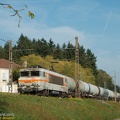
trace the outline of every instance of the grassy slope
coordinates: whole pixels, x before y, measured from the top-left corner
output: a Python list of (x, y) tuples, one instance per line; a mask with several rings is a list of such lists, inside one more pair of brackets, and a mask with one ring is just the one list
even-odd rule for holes
[(106, 102), (95, 100), (90, 99), (86, 99), (82, 100), (83, 99), (78, 99), (74, 98), (70, 99), (64, 98), (66, 99), (62, 99), (55, 97), (43, 97), (27, 95), (10, 94), (0, 93), (0, 113), (14, 113), (15, 115), (15, 120), (113, 120), (117, 118), (120, 118), (120, 103), (110, 102)]

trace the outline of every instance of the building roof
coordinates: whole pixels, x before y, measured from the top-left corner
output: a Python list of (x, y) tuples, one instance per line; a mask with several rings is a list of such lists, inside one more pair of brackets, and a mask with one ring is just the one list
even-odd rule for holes
[[(0, 68), (10, 68), (10, 61), (9, 60), (1, 59), (0, 60)], [(15, 64), (17, 63), (12, 62), (12, 68), (19, 68), (20, 66), (21, 65)]]

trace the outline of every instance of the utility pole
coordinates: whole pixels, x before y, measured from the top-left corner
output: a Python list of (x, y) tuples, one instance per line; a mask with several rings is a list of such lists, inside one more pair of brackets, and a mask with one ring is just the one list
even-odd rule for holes
[(76, 95), (79, 99), (80, 95), (80, 91), (79, 86), (79, 54), (78, 41), (78, 37), (76, 35), (75, 40), (75, 48), (76, 46), (75, 51), (75, 79), (77, 82)]
[(12, 56), (13, 51), (22, 51), (26, 50), (27, 51), (32, 50), (34, 49), (30, 49), (16, 50), (12, 50), (12, 40), (10, 40), (9, 43), (9, 81), (8, 86), (9, 84), (8, 88), (8, 92), (11, 92), (12, 94), (13, 88), (12, 89), (13, 76), (12, 71), (13, 67)]
[(13, 78), (12, 73), (12, 40), (10, 40), (9, 43), (9, 62), (10, 60), (9, 69), (9, 85), (8, 92), (11, 92), (12, 94), (12, 76)]
[(114, 87), (115, 99), (115, 103), (116, 101), (116, 95), (117, 97), (116, 92), (116, 74), (114, 70)]
[(106, 81), (104, 81), (104, 87), (106, 90)]

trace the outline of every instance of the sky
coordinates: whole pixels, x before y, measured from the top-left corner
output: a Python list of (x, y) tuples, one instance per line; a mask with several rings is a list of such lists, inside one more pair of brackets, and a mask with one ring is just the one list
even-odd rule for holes
[[(20, 12), (22, 19), (20, 23), (20, 27), (18, 27), (18, 17), (16, 16), (11, 17), (10, 15), (14, 14), (13, 10), (0, 6), (0, 46), (2, 46), (6, 43), (4, 41), (12, 40), (14, 45), (19, 38), (21, 33), (26, 36), (32, 40), (33, 38), (38, 39), (43, 38), (48, 41), (49, 41), (51, 37), (55, 44), (59, 43), (62, 47), (62, 44), (70, 42), (75, 46), (75, 37), (78, 36), (79, 44), (83, 46), (86, 49), (90, 48), (92, 52), (97, 58), (97, 65), (98, 69), (101, 69), (105, 71), (115, 80), (116, 75), (116, 84), (120, 86), (120, 46), (119, 48), (120, 42), (120, 5), (120, 0), (1, 0), (0, 3), (4, 3), (9, 4), (15, 9), (19, 10), (25, 8), (24, 4), (29, 7), (25, 10)], [(34, 19), (32, 19), (28, 16), (27, 11), (32, 11), (35, 15)]]

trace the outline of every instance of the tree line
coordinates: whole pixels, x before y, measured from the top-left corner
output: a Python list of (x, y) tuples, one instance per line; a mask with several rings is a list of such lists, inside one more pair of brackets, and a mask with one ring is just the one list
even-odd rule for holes
[[(52, 42), (52, 39), (49, 39), (49, 41), (45, 40), (44, 38), (40, 39), (32, 39), (32, 40), (22, 34), (21, 34), (18, 40), (15, 45), (12, 46), (13, 54), (13, 61), (14, 61), (19, 64), (20, 62), (20, 58), (23, 56), (27, 56), (31, 54), (39, 55), (40, 56), (44, 58), (48, 55), (52, 56), (54, 59), (63, 60), (71, 61), (75, 61), (75, 47), (72, 43), (68, 42), (67, 44), (65, 43), (61, 44), (63, 45), (61, 47), (60, 44), (55, 44), (53, 40)], [(96, 62), (97, 62), (97, 58), (94, 54), (90, 49), (86, 49), (81, 45), (79, 43), (79, 64), (84, 68), (89, 68), (92, 70), (93, 74), (95, 77), (95, 83), (96, 85), (104, 87), (104, 84), (105, 82), (109, 84), (107, 87), (108, 88), (112, 90), (114, 89), (114, 85), (112, 81), (112, 79), (106, 72), (102, 70), (98, 70)], [(8, 59), (9, 57), (9, 42), (6, 42), (4, 46), (0, 46), (0, 58)], [(117, 86), (119, 90), (119, 86)]]
[[(49, 55), (53, 56), (54, 59), (65, 60), (66, 60), (70, 61), (75, 60), (75, 47), (72, 43), (68, 42), (68, 44), (63, 43), (62, 47), (58, 44), (56, 45), (51, 39), (47, 42), (44, 38), (36, 40), (37, 39), (30, 40), (28, 37), (21, 34), (20, 38), (18, 39), (17, 44), (13, 46), (12, 51), (13, 49), (13, 59), (17, 60), (19, 61), (22, 56), (24, 56), (32, 54), (39, 55), (43, 57), (47, 57), (45, 56)], [(97, 73), (96, 56), (92, 53), (90, 49), (85, 50), (85, 48), (84, 47), (79, 45), (79, 58), (80, 56), (79, 63), (85, 68), (91, 68), (95, 74)], [(9, 42), (8, 42), (6, 43), (5, 43), (4, 47), (0, 47), (0, 57), (3, 58), (8, 59), (9, 53)]]

